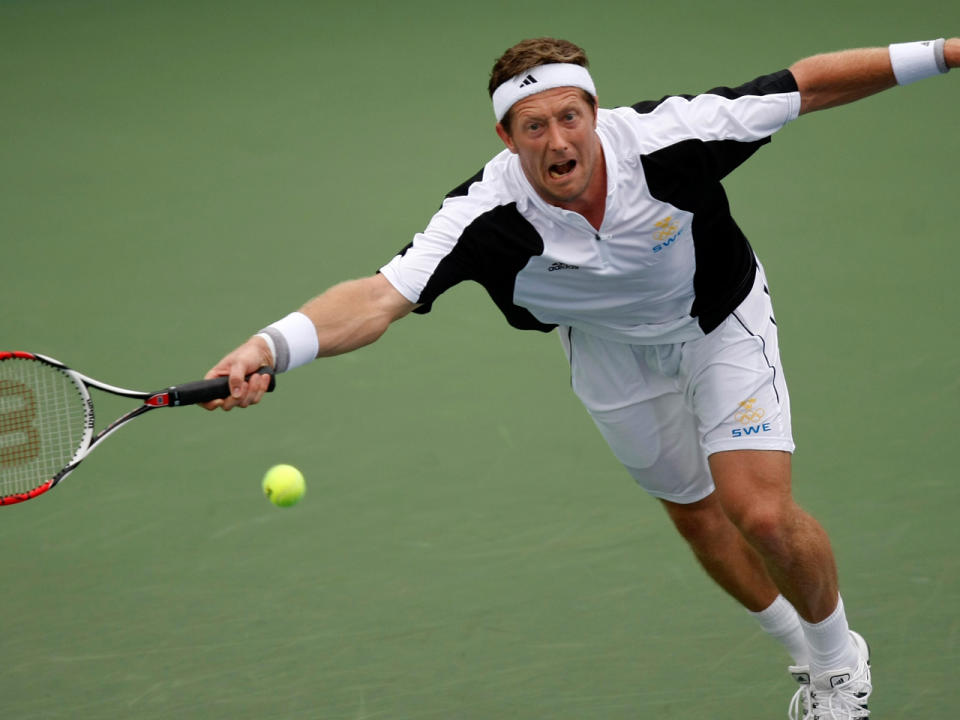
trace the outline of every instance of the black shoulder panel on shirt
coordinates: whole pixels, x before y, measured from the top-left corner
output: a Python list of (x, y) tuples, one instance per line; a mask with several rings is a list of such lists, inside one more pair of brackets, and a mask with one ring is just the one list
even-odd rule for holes
[(751, 290), (756, 270), (755, 256), (746, 238), (731, 215), (726, 194), (720, 182), (722, 175), (717, 166), (723, 157), (728, 162), (745, 159), (758, 147), (759, 143), (740, 143), (733, 141), (707, 142), (690, 139), (641, 157), (648, 186), (653, 197), (693, 213), (691, 229), (694, 241), (695, 263), (694, 286), (695, 298), (691, 311), (705, 334), (715, 329), (740, 303)]
[[(775, 73), (761, 76), (734, 88), (722, 87), (714, 88), (703, 94), (716, 95), (730, 99), (753, 95), (758, 96), (780, 93), (796, 92), (798, 88), (795, 79), (789, 70), (782, 70)], [(679, 97), (691, 100), (696, 95), (680, 94), (665, 96), (659, 100), (653, 101), (642, 101), (630, 106), (636, 111), (641, 114), (653, 112), (660, 104), (673, 97)]]
[(450, 198), (468, 195), (470, 186), (475, 183), (482, 181), (484, 172), (483, 168), (468, 179), (446, 194), (445, 198)]
[(718, 95), (730, 99), (735, 99), (746, 96), (761, 96), (782, 93), (796, 92), (798, 88), (795, 79), (789, 70), (782, 70), (775, 73), (761, 76), (734, 88), (720, 87), (709, 90), (707, 94)]
[(532, 257), (542, 255), (544, 248), (543, 239), (536, 230), (518, 211), (515, 202), (489, 210), (477, 217), (463, 232), (453, 249), (438, 265), (424, 288), (418, 301), (422, 305), (413, 312), (425, 313), (430, 311), (433, 301), (446, 290), (464, 280), (473, 280), (481, 284), (512, 326), (519, 329), (549, 331), (557, 326), (541, 323), (527, 309), (514, 305), (513, 298), (517, 274), (523, 269)]
[[(679, 142), (640, 157), (651, 194), (658, 199), (693, 213), (692, 228), (696, 266), (694, 281), (695, 298), (691, 311), (705, 333), (714, 330), (742, 301), (751, 289), (756, 274), (756, 258), (746, 238), (731, 215), (726, 194), (720, 181), (770, 139), (742, 142), (733, 140), (705, 141), (694, 139)], [(734, 88), (718, 87), (706, 93), (731, 99), (797, 91), (796, 81), (788, 69), (760, 77)], [(644, 101), (631, 106), (639, 113), (650, 113), (670, 97), (694, 98), (690, 95), (666, 96), (658, 101)]]

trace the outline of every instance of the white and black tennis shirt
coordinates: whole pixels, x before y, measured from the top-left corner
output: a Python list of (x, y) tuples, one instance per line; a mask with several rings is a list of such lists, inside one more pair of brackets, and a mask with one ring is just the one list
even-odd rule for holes
[(621, 108), (599, 110), (597, 132), (602, 143), (607, 173), (606, 211), (599, 232), (581, 215), (546, 203), (526, 179), (517, 156), (506, 150), (496, 156), (476, 175), (450, 193), (425, 230), (380, 270), (392, 285), (424, 314), (441, 293), (465, 279), (480, 282), (513, 327), (546, 331), (563, 324), (616, 341), (638, 344), (664, 344), (691, 340), (711, 331), (743, 300), (752, 286), (757, 266), (753, 251), (732, 217), (721, 180), (754, 153), (772, 134), (799, 115), (800, 96), (793, 76), (785, 70), (733, 88), (718, 88), (697, 96), (678, 95)]

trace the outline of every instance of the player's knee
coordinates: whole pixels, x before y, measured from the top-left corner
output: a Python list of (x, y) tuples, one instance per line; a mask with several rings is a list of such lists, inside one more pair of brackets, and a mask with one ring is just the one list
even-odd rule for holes
[(782, 545), (789, 532), (790, 516), (788, 509), (783, 503), (775, 502), (755, 502), (727, 512), (731, 520), (752, 546), (759, 548), (772, 550)]
[(720, 533), (729, 528), (730, 522), (713, 495), (703, 500), (687, 505), (663, 501), (670, 517), (679, 534), (693, 547), (710, 546)]

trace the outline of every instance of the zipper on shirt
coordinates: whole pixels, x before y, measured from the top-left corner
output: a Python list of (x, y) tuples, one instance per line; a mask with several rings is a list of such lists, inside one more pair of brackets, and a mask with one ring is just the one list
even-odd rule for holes
[(602, 265), (605, 266), (610, 266), (610, 259), (605, 240), (609, 240), (611, 236), (607, 235), (606, 237), (590, 224), (581, 214), (570, 211), (559, 210), (560, 217), (565, 225), (578, 231), (587, 231), (593, 236), (597, 255)]
[(607, 243), (604, 241), (610, 238), (604, 238), (604, 236), (600, 233), (594, 230), (594, 235), (596, 251), (599, 257), (604, 265), (610, 265), (610, 260)]

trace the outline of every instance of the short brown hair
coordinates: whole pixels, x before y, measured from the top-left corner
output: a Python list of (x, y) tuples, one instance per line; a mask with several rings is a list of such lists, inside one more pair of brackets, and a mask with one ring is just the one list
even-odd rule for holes
[[(511, 78), (540, 65), (554, 63), (572, 63), (588, 68), (589, 62), (585, 51), (574, 43), (561, 39), (545, 37), (522, 40), (505, 51), (493, 66), (488, 85), (488, 91), (491, 97), (499, 86)], [(511, 112), (509, 109), (500, 122), (504, 129), (510, 132)], [(584, 96), (592, 106), (596, 108), (596, 99), (590, 93), (583, 91)]]
[(570, 63), (590, 67), (584, 50), (571, 42), (560, 39), (543, 37), (524, 40), (505, 51), (492, 68), (488, 89), (491, 99), (496, 88), (513, 77), (540, 65), (551, 63)]

